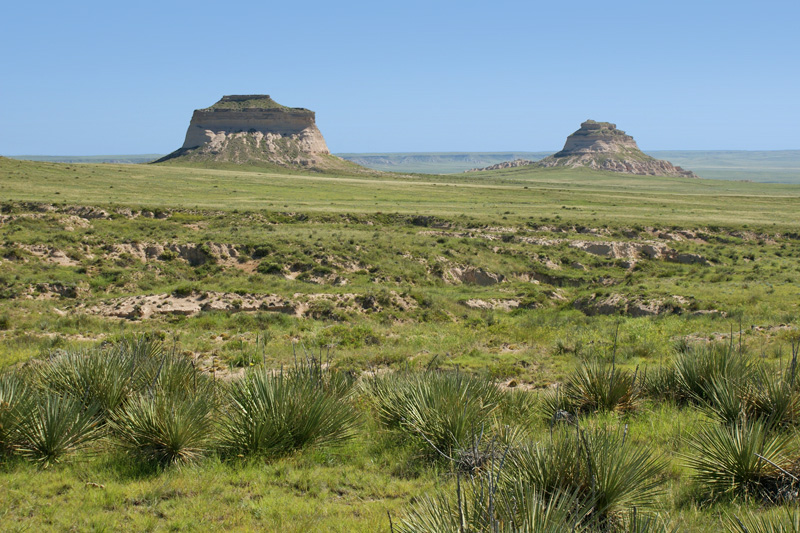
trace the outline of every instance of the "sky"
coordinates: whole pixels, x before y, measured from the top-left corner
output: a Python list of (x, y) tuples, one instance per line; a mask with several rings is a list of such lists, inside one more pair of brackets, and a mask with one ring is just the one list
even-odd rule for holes
[(226, 94), (268, 94), (283, 105), (312, 109), (331, 152), (429, 152), (557, 150), (585, 119), (615, 122), (646, 150), (761, 150), (800, 149), (800, 1), (637, 0), (633, 1), (402, 1), (207, 2), (203, 1), (30, 1), (5, 3), (0, 24), (0, 155), (88, 155), (168, 153), (181, 146), (193, 110), (209, 106)]

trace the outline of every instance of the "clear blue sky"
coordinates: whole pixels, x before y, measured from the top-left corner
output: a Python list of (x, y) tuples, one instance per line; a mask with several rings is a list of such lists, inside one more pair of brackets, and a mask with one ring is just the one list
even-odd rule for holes
[(616, 1), (524, 2), (416, 1), (187, 2), (37, 1), (4, 3), (0, 33), (0, 154), (72, 155), (166, 153), (180, 147), (193, 110), (211, 105), (224, 94), (268, 93), (281, 104), (315, 110), (319, 127), (333, 152), (557, 150), (584, 119), (611, 121), (634, 136), (642, 149), (800, 149), (800, 1)]

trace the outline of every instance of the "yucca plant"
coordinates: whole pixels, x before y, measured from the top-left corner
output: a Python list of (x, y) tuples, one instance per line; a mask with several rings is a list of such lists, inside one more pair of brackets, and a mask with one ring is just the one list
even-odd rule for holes
[(642, 374), (640, 385), (642, 395), (651, 398), (659, 400), (672, 400), (677, 401), (681, 399), (682, 394), (676, 370), (674, 366), (663, 366), (647, 367)]
[[(46, 390), (62, 396), (66, 395), (80, 400), (87, 406), (97, 404), (103, 418), (118, 408), (133, 394), (158, 385), (163, 389), (166, 376), (176, 382), (176, 388), (186, 389), (192, 381), (194, 369), (189, 362), (183, 362), (173, 354), (165, 355), (161, 342), (146, 336), (125, 338), (114, 345), (86, 350), (72, 350), (53, 355), (33, 370), (39, 385)], [(182, 371), (179, 375), (183, 382), (174, 377), (176, 365)]]
[(18, 448), (21, 454), (42, 466), (46, 467), (58, 462), (100, 436), (98, 429), (98, 405), (86, 407), (81, 401), (68, 396), (60, 396), (50, 393), (45, 393), (27, 418), (19, 426), (21, 441)]
[(695, 479), (708, 488), (712, 495), (732, 494), (736, 495), (755, 494), (771, 497), (777, 495), (783, 473), (781, 469), (787, 471), (793, 468), (788, 458), (792, 436), (786, 433), (770, 431), (769, 425), (763, 420), (739, 420), (731, 424), (714, 424), (701, 429), (693, 440), (687, 443), (695, 453), (687, 457), (687, 462), (695, 471)]
[(598, 358), (586, 359), (568, 378), (565, 384), (549, 391), (543, 395), (541, 412), (548, 421), (553, 422), (564, 420), (571, 420), (573, 413), (613, 411), (627, 412), (635, 409), (638, 405), (641, 394), (636, 373), (617, 368), (614, 361), (608, 362)]
[(242, 379), (231, 384), (227, 396), (227, 402), (221, 425), (221, 445), (229, 455), (271, 455), (285, 453), (314, 444), (336, 444), (350, 438), (358, 415), (349, 401), (342, 397), (342, 391), (338, 386), (330, 388), (325, 380), (313, 376), (306, 372), (289, 371), (276, 374), (264, 368), (256, 368)]
[(558, 423), (573, 423), (580, 407), (574, 402), (574, 397), (567, 392), (567, 386), (559, 384), (554, 387), (547, 390), (541, 395), (541, 401), (539, 405), (539, 412), (544, 419), (552, 426)]
[(713, 418), (717, 418), (721, 423), (731, 424), (748, 417), (752, 412), (747, 401), (747, 394), (751, 384), (742, 382), (738, 378), (717, 375), (711, 377), (702, 386), (702, 394), (697, 396), (696, 400), (700, 403), (704, 411)]
[(601, 359), (593, 359), (584, 361), (568, 380), (567, 392), (573, 403), (582, 411), (629, 411), (635, 408), (639, 398), (639, 392), (635, 373), (617, 368), (613, 361), (609, 363)]
[(20, 426), (31, 414), (35, 405), (31, 390), (23, 381), (11, 374), (2, 374), (0, 378), (0, 457), (11, 454), (19, 443), (21, 438), (20, 433)]
[(800, 395), (794, 386), (792, 378), (786, 374), (780, 373), (772, 373), (761, 367), (747, 392), (747, 398), (752, 415), (764, 419), (770, 426), (785, 427), (795, 425), (800, 419)]
[(560, 492), (545, 497), (534, 488), (518, 482), (507, 485), (499, 483), (500, 467), (495, 467), (491, 472), (464, 480), (458, 477), (454, 494), (441, 491), (433, 495), (425, 495), (408, 511), (396, 529), (400, 533), (476, 533), (480, 532), (517, 533), (560, 533), (566, 531), (584, 532), (589, 530), (584, 522), (590, 510), (585, 507), (574, 494)]
[(116, 357), (102, 349), (85, 350), (70, 351), (53, 356), (44, 364), (36, 367), (37, 378), (43, 388), (57, 395), (68, 396), (81, 401), (87, 406), (96, 404), (104, 415), (119, 407), (130, 393), (133, 373), (132, 361), (126, 358)]
[(666, 465), (646, 448), (626, 442), (626, 433), (608, 429), (586, 430), (569, 428), (556, 431), (549, 440), (520, 447), (509, 452), (508, 465), (505, 474), (509, 480), (518, 480), (527, 486), (534, 487), (540, 494), (549, 495), (561, 492), (576, 493), (584, 504), (591, 508), (591, 518), (603, 527), (634, 508), (645, 509), (652, 507), (664, 481), (662, 475)]
[(388, 428), (402, 429), (409, 437), (423, 442), (434, 451), (450, 458), (458, 448), (467, 448), (476, 436), (488, 431), (492, 425), (492, 416), (499, 407), (504, 394), (488, 379), (459, 372), (428, 372), (390, 373), (365, 380), (364, 386), (377, 412), (380, 421)]
[(728, 517), (726, 524), (727, 530), (731, 533), (800, 533), (800, 511), (795, 504), (794, 506), (784, 508), (769, 515), (755, 515), (751, 513), (745, 513), (737, 514)]
[(194, 462), (204, 456), (212, 446), (213, 426), (214, 393), (209, 387), (194, 394), (183, 393), (170, 390), (159, 390), (152, 394), (141, 394), (129, 400), (124, 407), (111, 415), (109, 422), (109, 428), (118, 444), (130, 455), (154, 466), (164, 466)]
[(755, 360), (748, 354), (738, 351), (731, 345), (714, 344), (710, 345), (699, 344), (692, 345), (676, 354), (674, 362), (676, 375), (680, 391), (679, 400), (683, 402), (689, 401), (698, 403), (708, 400), (709, 384), (715, 381), (726, 380), (730, 383), (735, 383), (744, 386), (752, 379), (756, 367)]

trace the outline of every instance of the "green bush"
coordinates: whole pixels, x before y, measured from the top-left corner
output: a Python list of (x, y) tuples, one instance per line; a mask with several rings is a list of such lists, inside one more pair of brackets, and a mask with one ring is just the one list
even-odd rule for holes
[(578, 412), (587, 413), (609, 411), (624, 412), (634, 410), (638, 405), (640, 397), (640, 390), (635, 373), (617, 368), (613, 362), (609, 363), (601, 359), (595, 358), (583, 362), (568, 378), (564, 386), (548, 391), (543, 397), (542, 408), (546, 419), (553, 420)]
[(746, 353), (737, 352), (733, 347), (719, 344), (707, 345), (699, 344), (688, 346), (686, 350), (677, 353), (674, 361), (679, 391), (679, 399), (685, 402), (690, 401), (698, 403), (708, 400), (709, 393), (712, 389), (710, 384), (715, 381), (726, 380), (732, 383), (745, 383), (752, 377), (755, 367), (754, 359)]
[(260, 262), (257, 268), (257, 271), (262, 274), (282, 274), (282, 267), (274, 262), (264, 260)]

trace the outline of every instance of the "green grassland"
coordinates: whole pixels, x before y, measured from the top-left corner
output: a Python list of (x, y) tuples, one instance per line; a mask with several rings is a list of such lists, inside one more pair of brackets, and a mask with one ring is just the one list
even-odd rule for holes
[[(762, 151), (727, 150), (645, 150), (646, 154), (658, 159), (663, 159), (694, 172), (703, 178), (710, 179), (795, 184), (800, 183), (800, 150)], [(342, 157), (367, 167), (382, 171), (405, 172), (422, 172), (436, 174), (457, 173), (476, 168), (484, 168), (495, 164), (518, 159), (539, 160), (557, 151), (552, 150), (547, 152), (457, 153), (407, 153), (337, 154)]]
[[(62, 353), (112, 344), (131, 335), (152, 335), (213, 379), (234, 380), (249, 367), (281, 368), (293, 364), (297, 351), (332, 353), (332, 367), (356, 377), (410, 369), (456, 370), (484, 377), (538, 405), (555, 384), (567, 382), (585, 358), (611, 358), (620, 370), (635, 373), (667, 364), (688, 345), (713, 340), (737, 344), (770, 368), (787, 367), (792, 343), (800, 341), (800, 189), (797, 185), (634, 176), (569, 169), (514, 169), (447, 176), (369, 172), (331, 174), (258, 168), (29, 162), (0, 158), (0, 373), (25, 373)], [(388, 511), (396, 523), (422, 494), (455, 487), (451, 464), (420, 452), (420, 444), (379, 424), (366, 395), (350, 398), (360, 415), (355, 438), (336, 446), (310, 446), (287, 455), (234, 462), (212, 454), (198, 464), (152, 470), (131, 467), (112, 441), (102, 439), (64, 463), (41, 470), (15, 457), (0, 465), (0, 519), (7, 530), (116, 530), (123, 521), (138, 530), (389, 531)], [(631, 442), (648, 446), (667, 463), (655, 509), (684, 530), (714, 530), (733, 514), (773, 515), (780, 510), (753, 498), (708, 499), (685, 458), (691, 451), (686, 441), (714, 419), (705, 409), (649, 395), (632, 410), (581, 414), (587, 427), (628, 425)], [(522, 427), (532, 438), (544, 439), (550, 430), (542, 420), (504, 406), (503, 423)]]

